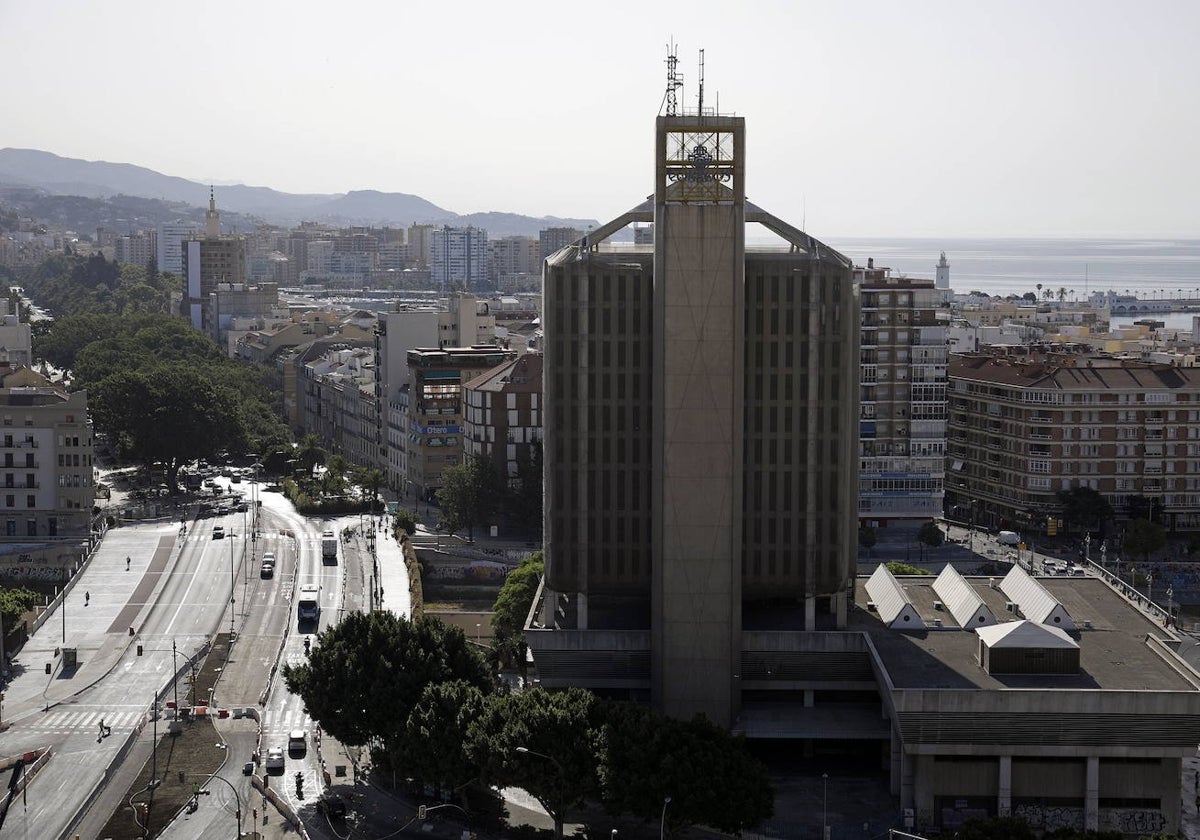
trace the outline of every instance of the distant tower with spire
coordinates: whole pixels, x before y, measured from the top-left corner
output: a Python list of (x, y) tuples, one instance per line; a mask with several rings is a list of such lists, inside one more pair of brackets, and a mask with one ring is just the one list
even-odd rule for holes
[(207, 238), (214, 239), (220, 237), (220, 215), (215, 204), (215, 194), (213, 186), (210, 184), (210, 199), (208, 208), (206, 212), (206, 225), (205, 234)]
[(215, 203), (215, 189), (210, 185), (210, 200), (205, 215), (205, 228), (202, 235), (198, 232), (182, 242), (183, 298), (183, 313), (196, 328), (209, 332), (216, 341), (219, 334), (218, 319), (214, 316), (212, 298), (219, 285), (227, 284), (227, 289), (243, 286), (246, 281), (246, 243), (243, 237), (220, 234), (220, 215)]
[(935, 288), (939, 290), (950, 290), (950, 267), (945, 252), (943, 251), (936, 266)]

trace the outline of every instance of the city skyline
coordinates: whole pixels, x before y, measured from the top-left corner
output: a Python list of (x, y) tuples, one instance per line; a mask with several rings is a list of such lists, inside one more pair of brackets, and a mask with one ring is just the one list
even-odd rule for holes
[(1189, 149), (1200, 120), (1191, 103), (1190, 83), (1200, 72), (1192, 44), (1200, 30), (1200, 9), (1178, 0), (1161, 0), (1136, 16), (1116, 2), (1036, 4), (871, 3), (849, 7), (763, 2), (746, 15), (706, 1), (678, 8), (617, 3), (607, 15), (542, 3), (522, 4), (519, 10), (472, 2), (458, 4), (452, 18), (431, 7), (351, 5), (333, 16), (314, 4), (212, 4), (201, 19), (187, 8), (136, 1), (117, 3), (102, 17), (84, 3), (66, 0), (49, 17), (41, 8), (10, 4), (0, 10), (0, 64), (10, 83), (0, 146), (36, 148), (71, 157), (129, 163), (204, 182), (243, 183), (308, 194), (368, 189), (416, 194), (457, 213), (495, 211), (607, 219), (628, 209), (628, 195), (647, 195), (654, 177), (647, 124), (660, 111), (666, 85), (666, 45), (675, 41), (684, 82), (680, 106), (697, 106), (699, 49), (706, 50), (705, 106), (754, 119), (747, 196), (823, 236), (1194, 236), (1194, 199), (1200, 180)]

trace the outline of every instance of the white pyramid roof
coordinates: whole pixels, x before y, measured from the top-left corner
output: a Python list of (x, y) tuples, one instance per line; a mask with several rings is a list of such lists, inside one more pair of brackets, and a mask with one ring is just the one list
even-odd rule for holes
[(981, 640), (990, 648), (1064, 649), (1076, 648), (1080, 647), (1067, 633), (1059, 628), (1040, 624), (1029, 620), (1020, 620), (979, 628), (975, 631)]

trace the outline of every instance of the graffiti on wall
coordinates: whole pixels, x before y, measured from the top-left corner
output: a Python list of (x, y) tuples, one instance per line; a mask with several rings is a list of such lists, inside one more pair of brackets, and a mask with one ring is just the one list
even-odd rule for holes
[(38, 581), (51, 582), (64, 581), (70, 578), (73, 558), (53, 560), (43, 557), (36, 561), (32, 554), (22, 553), (13, 558), (0, 560), (0, 580), (15, 581)]
[(1013, 815), (1024, 819), (1032, 828), (1050, 831), (1060, 828), (1069, 828), (1082, 831), (1084, 827), (1084, 809), (1080, 807), (1062, 806), (1045, 806), (1034, 804), (1019, 804), (1013, 808)]
[(45, 581), (50, 582), (67, 580), (70, 576), (69, 569), (40, 565), (7, 565), (0, 566), (0, 579), (16, 581)]
[(1098, 825), (1099, 831), (1117, 831), (1125, 834), (1140, 835), (1149, 835), (1161, 833), (1166, 831), (1166, 820), (1161, 811), (1150, 809), (1128, 809), (1113, 808), (1100, 810)]

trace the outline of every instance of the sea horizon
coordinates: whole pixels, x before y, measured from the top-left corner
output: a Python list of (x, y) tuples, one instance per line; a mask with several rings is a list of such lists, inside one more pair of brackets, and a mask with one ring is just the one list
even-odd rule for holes
[(1022, 294), (1030, 292), (1043, 296), (1046, 289), (1067, 289), (1069, 299), (1083, 300), (1096, 291), (1112, 290), (1144, 297), (1200, 297), (1200, 240), (1172, 237), (1142, 238), (1024, 237), (849, 237), (821, 240), (861, 265), (874, 258), (876, 267), (890, 267), (896, 276), (933, 279), (940, 256), (944, 251), (950, 266), (950, 285), (958, 293), (977, 290), (993, 295)]

